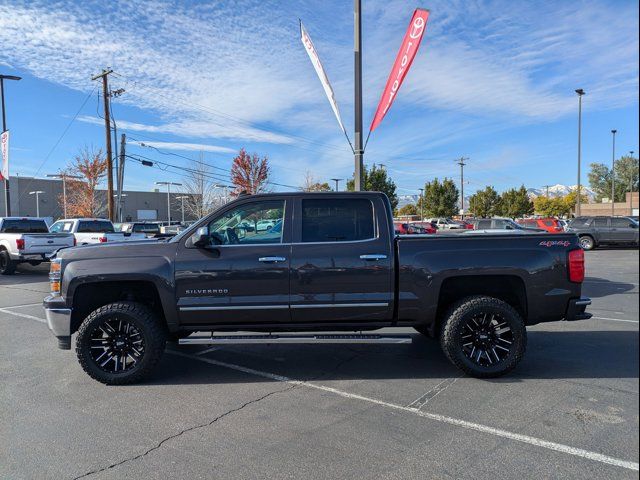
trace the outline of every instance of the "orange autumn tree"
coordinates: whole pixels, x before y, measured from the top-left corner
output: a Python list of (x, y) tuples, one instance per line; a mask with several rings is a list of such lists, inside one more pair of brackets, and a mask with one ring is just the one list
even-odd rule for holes
[[(66, 191), (67, 213), (68, 217), (98, 217), (104, 214), (106, 210), (106, 202), (105, 193), (97, 190), (98, 186), (107, 174), (107, 163), (101, 149), (96, 150), (85, 146), (73, 159), (64, 173), (81, 177), (80, 179), (67, 180)], [(63, 195), (59, 195), (58, 200), (62, 210), (64, 200)]]
[(233, 160), (231, 170), (231, 181), (235, 187), (233, 194), (238, 195), (244, 191), (249, 194), (255, 194), (267, 191), (267, 184), (270, 174), (270, 168), (268, 164), (268, 160), (266, 156), (261, 158), (256, 153), (248, 154), (243, 147)]

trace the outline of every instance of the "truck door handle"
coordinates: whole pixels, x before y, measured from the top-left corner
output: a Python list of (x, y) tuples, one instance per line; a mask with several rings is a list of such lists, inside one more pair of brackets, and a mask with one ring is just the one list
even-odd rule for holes
[(260, 262), (267, 263), (274, 263), (287, 261), (285, 257), (274, 256), (270, 256), (268, 257), (261, 257), (258, 259)]
[(369, 261), (373, 261), (382, 260), (387, 258), (387, 255), (381, 254), (363, 254), (358, 258)]

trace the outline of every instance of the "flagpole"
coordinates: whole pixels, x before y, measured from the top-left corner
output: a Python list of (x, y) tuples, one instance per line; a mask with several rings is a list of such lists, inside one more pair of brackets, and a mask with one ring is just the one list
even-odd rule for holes
[(363, 148), (362, 127), (362, 60), (361, 56), (362, 52), (361, 29), (361, 0), (354, 0), (354, 68), (355, 72), (354, 93), (355, 99), (354, 103), (355, 109), (354, 156), (355, 169), (354, 172), (354, 191), (363, 191), (363, 158), (364, 152)]

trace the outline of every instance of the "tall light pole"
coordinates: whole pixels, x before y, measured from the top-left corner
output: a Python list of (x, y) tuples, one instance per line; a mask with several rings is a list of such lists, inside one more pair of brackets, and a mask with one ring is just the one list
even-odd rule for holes
[(182, 186), (182, 184), (173, 182), (162, 181), (160, 182), (155, 182), (156, 185), (166, 185), (167, 187), (167, 197), (168, 221), (167, 225), (170, 225), (171, 220), (170, 203), (170, 187), (171, 185), (178, 186)]
[(183, 195), (175, 198), (178, 199), (181, 201), (181, 223), (184, 224), (185, 220), (184, 201), (186, 199), (190, 197)]
[(335, 182), (335, 190), (336, 192), (339, 191), (339, 182), (343, 179), (334, 178), (330, 179)]
[(634, 172), (634, 156), (633, 158), (634, 151), (630, 151), (631, 163), (630, 187), (630, 215), (633, 215), (633, 196)]
[(39, 205), (39, 195), (46, 193), (43, 191), (33, 191), (29, 192), (29, 195), (36, 195), (36, 217), (40, 218)]
[(468, 160), (468, 158), (462, 157), (458, 160), (457, 164), (460, 166), (460, 175), (461, 197), (461, 205), (460, 209), (461, 215), (462, 220), (464, 220), (464, 166), (467, 164), (463, 161)]
[(424, 188), (419, 188), (420, 194), (420, 215), (421, 221), (424, 221), (423, 211), (424, 203)]
[[(2, 133), (7, 132), (6, 121), (5, 105), (4, 96), (4, 88), (3, 83), (5, 79), (17, 81), (21, 80), (21, 77), (8, 75), (4, 75), (0, 74), (0, 95), (2, 111)], [(10, 189), (9, 180), (4, 177), (5, 208), (5, 212), (6, 216), (11, 216), (10, 199), (10, 194), (9, 196)]]
[(581, 213), (581, 140), (582, 106), (582, 97), (585, 93), (583, 89), (579, 88), (574, 91), (578, 94), (579, 100), (578, 125), (578, 158), (577, 181), (577, 196), (576, 213), (576, 217), (579, 217)]
[(355, 120), (354, 143), (354, 160), (355, 164), (354, 177), (354, 191), (363, 191), (363, 154), (364, 156), (363, 141), (362, 112), (362, 49), (361, 26), (361, 0), (354, 0), (354, 101), (354, 114)]
[(611, 215), (614, 216), (615, 208), (615, 137), (617, 132), (616, 128), (611, 130), (612, 136), (612, 162), (611, 177), (612, 181), (611, 194)]
[(121, 194), (114, 194), (114, 196), (117, 200), (118, 206), (118, 218), (120, 223), (124, 222), (123, 221), (124, 198), (128, 196), (128, 194), (123, 193)]
[(66, 220), (67, 217), (67, 205), (66, 184), (66, 180), (69, 178), (74, 179), (78, 179), (83, 178), (76, 175), (72, 175), (64, 173), (60, 173), (58, 174), (47, 174), (46, 177), (61, 179), (63, 186), (63, 215)]

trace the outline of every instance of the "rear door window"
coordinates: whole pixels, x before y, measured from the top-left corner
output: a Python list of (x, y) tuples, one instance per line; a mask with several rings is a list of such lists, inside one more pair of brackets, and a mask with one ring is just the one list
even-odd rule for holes
[(333, 242), (365, 240), (374, 238), (374, 219), (372, 202), (366, 199), (307, 199), (302, 201), (302, 242)]
[(612, 218), (611, 221), (611, 227), (616, 228), (631, 228), (631, 220), (624, 218)]
[(479, 220), (477, 225), (477, 229), (491, 229), (492, 223), (493, 222), (489, 219), (485, 220)]
[(78, 227), (78, 233), (113, 233), (114, 229), (112, 223), (108, 221), (98, 220), (91, 220), (89, 221), (80, 221)]

